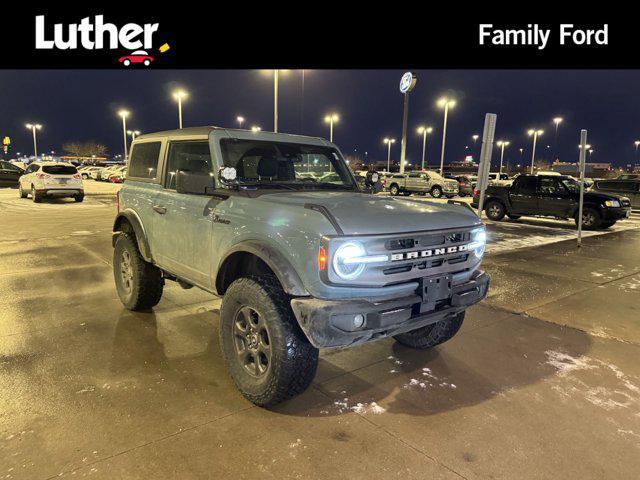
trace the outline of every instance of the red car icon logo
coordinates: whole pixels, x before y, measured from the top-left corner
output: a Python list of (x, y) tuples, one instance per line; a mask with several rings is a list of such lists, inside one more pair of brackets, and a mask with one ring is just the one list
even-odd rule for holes
[(149, 56), (147, 52), (142, 50), (138, 50), (133, 52), (130, 54), (119, 58), (118, 61), (127, 67), (133, 64), (139, 64), (141, 63), (148, 67), (154, 60), (154, 57)]

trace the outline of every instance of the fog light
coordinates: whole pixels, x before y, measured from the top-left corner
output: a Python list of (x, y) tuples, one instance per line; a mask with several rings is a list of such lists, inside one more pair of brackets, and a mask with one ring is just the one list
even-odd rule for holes
[(356, 328), (361, 328), (364, 324), (365, 319), (364, 315), (360, 314), (358, 314), (354, 316), (353, 322), (353, 326)]

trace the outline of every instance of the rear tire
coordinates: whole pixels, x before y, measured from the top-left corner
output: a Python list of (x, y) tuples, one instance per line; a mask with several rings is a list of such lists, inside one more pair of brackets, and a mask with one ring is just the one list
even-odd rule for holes
[(392, 184), (389, 189), (390, 193), (392, 196), (396, 196), (399, 195), (400, 191), (398, 185), (396, 184)]
[(442, 188), (438, 186), (433, 186), (430, 192), (430, 195), (434, 198), (441, 198), (443, 193)]
[(488, 218), (495, 221), (499, 221), (503, 219), (505, 215), (505, 208), (503, 204), (497, 201), (489, 201), (485, 208), (485, 212)]
[(20, 198), (27, 198), (28, 195), (29, 194), (22, 189), (22, 186), (19, 182), (18, 191), (19, 189), (19, 194)]
[(220, 314), (220, 342), (222, 353), (230, 374), (242, 395), (255, 405), (268, 407), (289, 399), (305, 391), (314, 378), (318, 362), (318, 350), (310, 344), (298, 324), (290, 307), (288, 295), (284, 292), (277, 279), (270, 275), (241, 278), (233, 282), (224, 294)]
[(40, 203), (42, 200), (42, 195), (38, 193), (37, 192), (34, 186), (32, 186), (31, 189), (31, 193), (32, 199), (34, 203)]
[(408, 332), (394, 336), (394, 339), (399, 343), (405, 346), (416, 349), (427, 349), (443, 343), (451, 339), (459, 330), (465, 318), (465, 312), (463, 311), (455, 316), (445, 319), (433, 324)]
[(158, 304), (162, 296), (164, 281), (161, 270), (151, 263), (145, 261), (138, 249), (135, 237), (128, 233), (120, 233), (115, 243), (113, 266), (117, 293), (121, 301), (126, 308), (133, 311), (147, 310)]
[(83, 202), (84, 196), (85, 195), (78, 195), (74, 196), (75, 201), (79, 203), (82, 202)]

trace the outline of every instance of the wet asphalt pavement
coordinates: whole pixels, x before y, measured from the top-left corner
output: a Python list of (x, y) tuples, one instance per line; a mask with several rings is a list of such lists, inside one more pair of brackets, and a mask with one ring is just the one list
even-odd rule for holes
[[(416, 352), (386, 340), (356, 348), (323, 352), (315, 382), (305, 394), (269, 412), (252, 406), (237, 393), (222, 364), (217, 338), (219, 300), (195, 289), (183, 290), (169, 281), (160, 305), (149, 313), (128, 313), (118, 301), (112, 281), (110, 232), (116, 206), (109, 195), (87, 196), (83, 205), (61, 200), (40, 204), (14, 198), (15, 191), (0, 189), (0, 422), (0, 478), (46, 479), (51, 478), (367, 478), (636, 478), (640, 463), (640, 234), (634, 220), (608, 233), (587, 237), (581, 250), (564, 240), (575, 234), (567, 223), (530, 220), (489, 225), (491, 245), (484, 265), (493, 279), (488, 299), (469, 310), (461, 332), (451, 341), (429, 352)], [(533, 238), (534, 249), (521, 241), (526, 234)]]

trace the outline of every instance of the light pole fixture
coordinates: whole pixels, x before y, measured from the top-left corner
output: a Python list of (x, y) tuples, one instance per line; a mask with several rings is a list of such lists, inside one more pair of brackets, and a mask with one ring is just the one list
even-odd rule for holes
[(122, 109), (118, 111), (118, 115), (121, 117), (122, 121), (123, 134), (124, 152), (124, 159), (126, 163), (128, 160), (127, 136), (126, 121), (126, 119), (129, 115), (129, 111), (125, 110), (126, 109)]
[(251, 131), (254, 132), (259, 132), (261, 131), (261, 127), (255, 125), (251, 127)]
[(324, 121), (330, 125), (330, 142), (333, 142), (333, 133), (334, 123), (336, 123), (340, 120), (338, 114), (334, 113), (330, 113), (324, 117)]
[(243, 128), (242, 127), (242, 124), (245, 120), (246, 119), (242, 116), (237, 116), (236, 120), (238, 123), (239, 129)]
[(178, 102), (178, 109), (179, 125), (179, 129), (183, 129), (182, 112), (182, 100), (187, 98), (188, 97), (188, 93), (186, 91), (182, 90), (176, 90), (173, 94), (174, 99)]
[(426, 142), (428, 134), (432, 133), (433, 129), (432, 127), (422, 126), (417, 127), (417, 133), (422, 135), (422, 155), (421, 170), (425, 170), (426, 152)]
[(42, 129), (42, 125), (35, 123), (33, 124), (29, 123), (25, 125), (27, 129), (31, 130), (32, 131), (34, 150), (34, 160), (37, 160), (37, 144), (36, 131)]
[(501, 140), (496, 143), (498, 145), (497, 146), (501, 147), (500, 163), (499, 172), (499, 177), (502, 173), (503, 163), (504, 151), (505, 147), (509, 145), (510, 143), (509, 141)]
[(450, 99), (446, 97), (443, 97), (438, 100), (437, 105), (444, 110), (443, 134), (442, 139), (441, 159), (440, 166), (440, 173), (442, 176), (443, 172), (444, 161), (446, 138), (446, 133), (448, 114), (449, 109), (454, 107), (456, 103), (455, 99)]
[(636, 140), (634, 143), (635, 147), (635, 163), (637, 163), (638, 151), (638, 149), (640, 145), (640, 140)]
[(535, 156), (536, 144), (538, 136), (542, 135), (543, 134), (543, 130), (539, 129), (529, 129), (527, 133), (528, 133), (528, 135), (533, 137), (532, 159), (531, 162), (531, 172), (529, 173), (533, 174), (534, 172), (534, 166)]
[(554, 157), (557, 157), (558, 132), (559, 124), (563, 122), (563, 118), (561, 117), (556, 117), (552, 119), (555, 126), (554, 153)]
[(390, 152), (391, 146), (396, 140), (392, 138), (384, 138), (383, 143), (387, 145), (388, 155), (387, 168), (387, 172), (390, 172)]
[(132, 141), (136, 139), (135, 138), (141, 134), (141, 132), (137, 130), (127, 130), (127, 134), (131, 135)]

